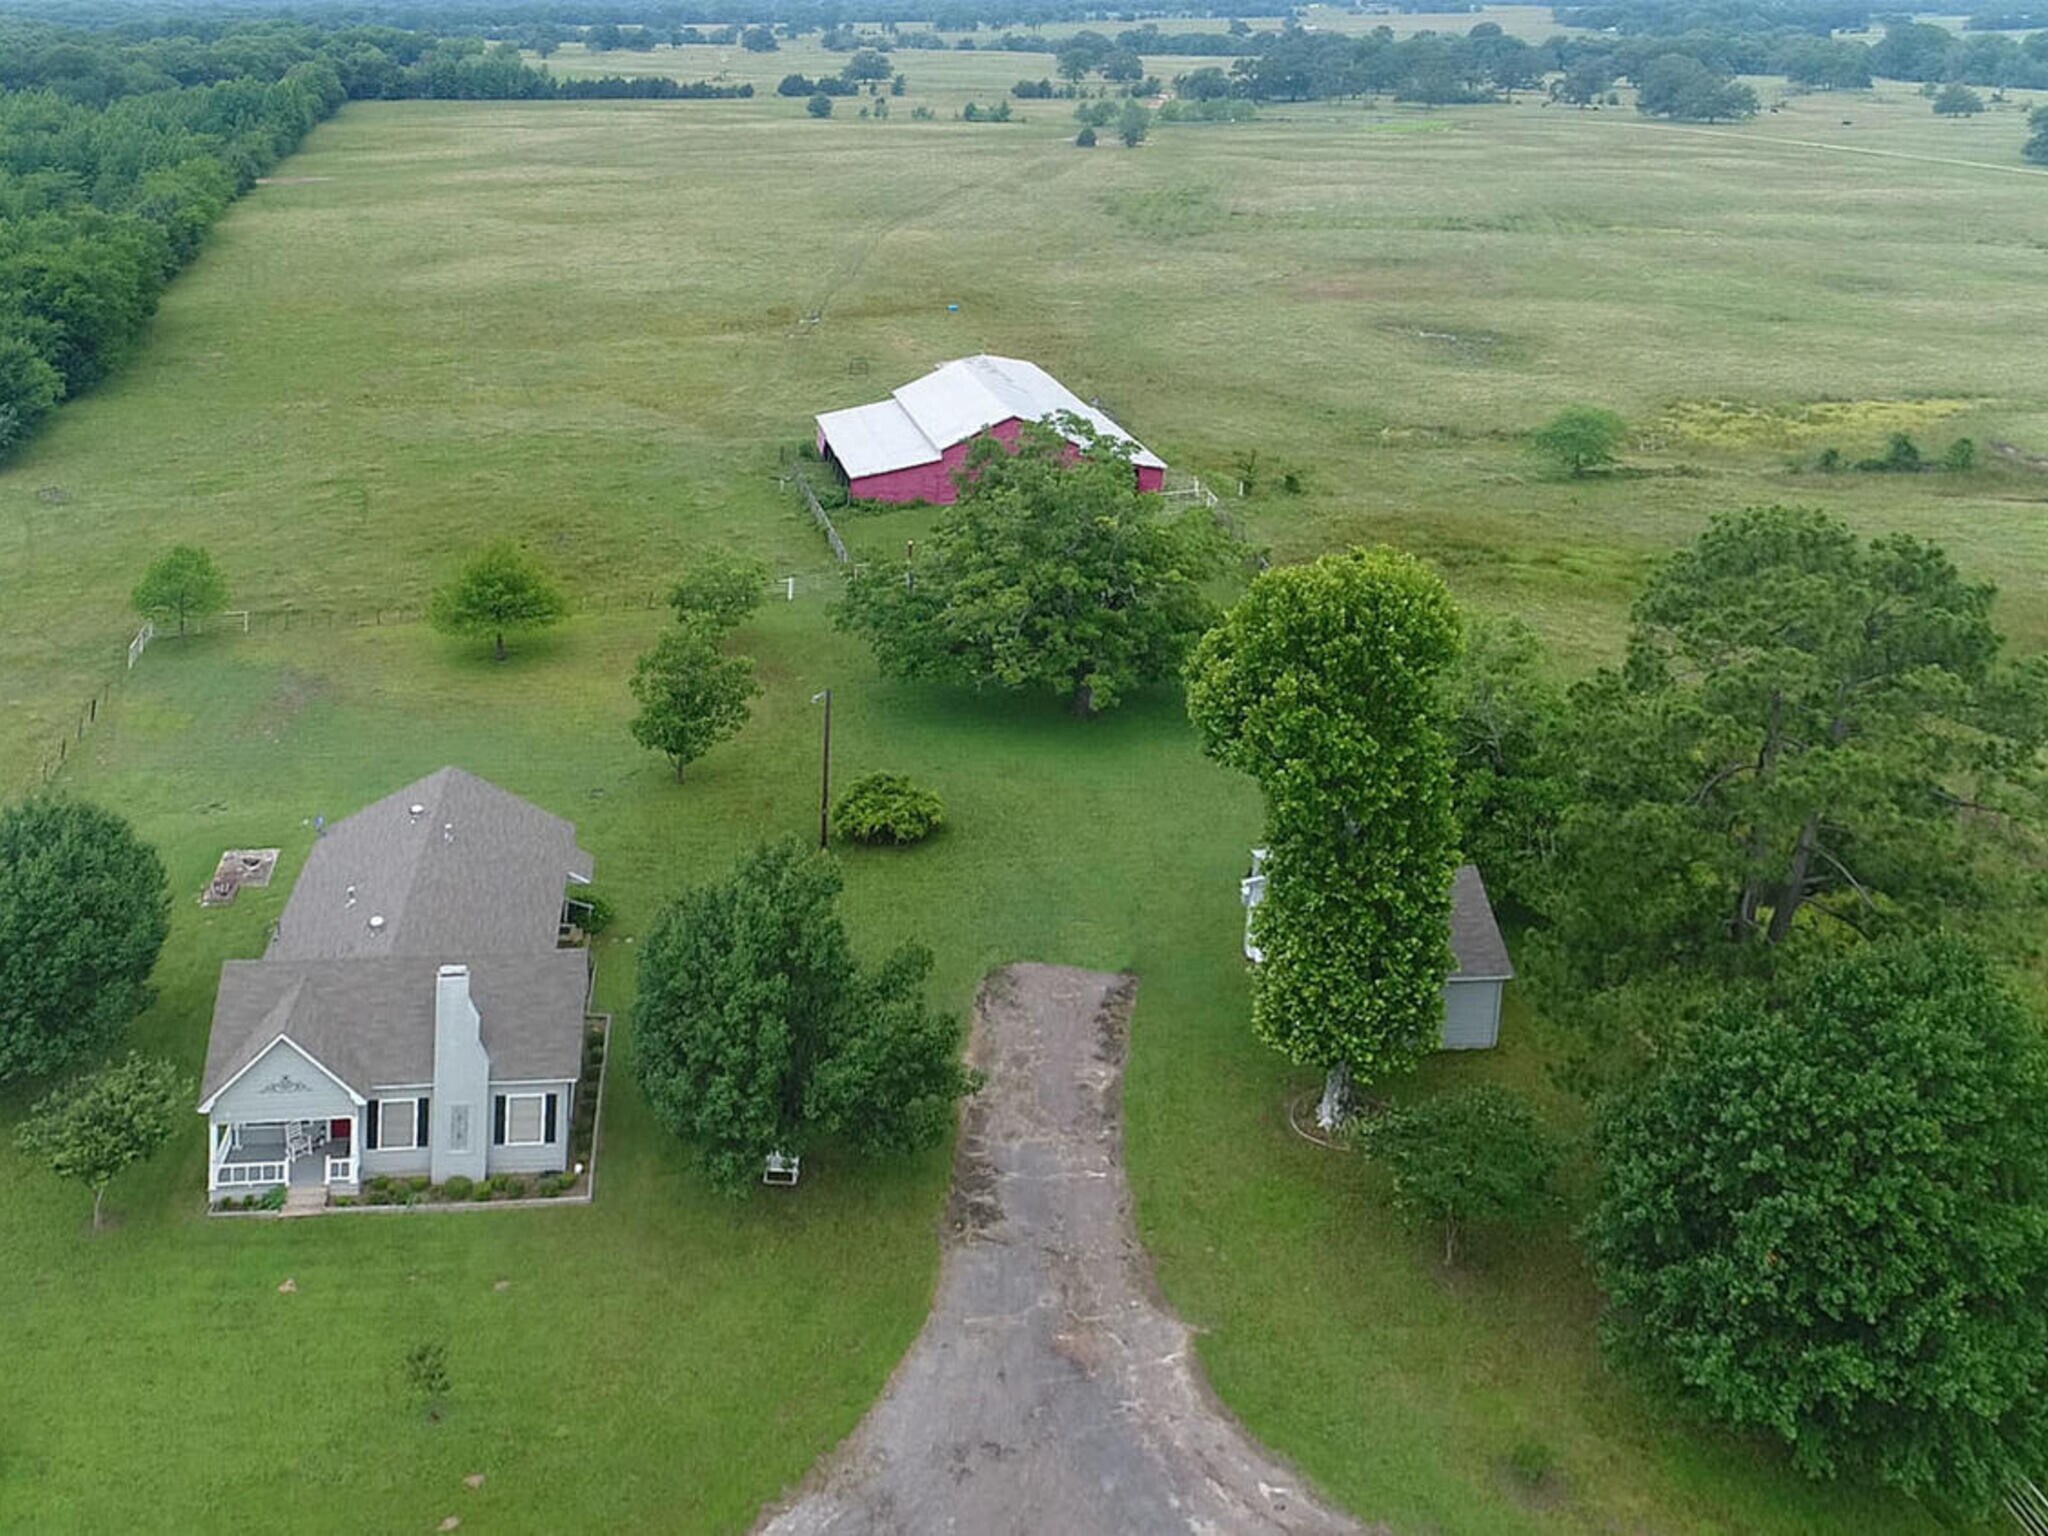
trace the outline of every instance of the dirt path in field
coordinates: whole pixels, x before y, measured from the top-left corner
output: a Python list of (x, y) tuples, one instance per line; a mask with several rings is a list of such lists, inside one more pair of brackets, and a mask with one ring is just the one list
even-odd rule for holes
[(1618, 120), (1612, 126), (1646, 132), (1674, 133), (1733, 140), (1753, 148), (1763, 146), (1792, 148), (1872, 157), (2035, 177), (2048, 176), (2048, 169), (1866, 146), (1770, 136), (1766, 134), (1659, 123)]
[(973, 1536), (1361, 1535), (1362, 1527), (1318, 1501), (1295, 1472), (1258, 1447), (1216, 1402), (1197, 1368), (1189, 1330), (1160, 1301), (1132, 1225), (1122, 1158), (1120, 1088), (1134, 979), (1027, 963), (994, 973), (983, 986), (968, 1054), (988, 1083), (968, 1105), (957, 1152), (948, 1238), (932, 1314), (873, 1410), (786, 1506), (766, 1511), (756, 1530), (774, 1536), (871, 1536), (955, 1532)]

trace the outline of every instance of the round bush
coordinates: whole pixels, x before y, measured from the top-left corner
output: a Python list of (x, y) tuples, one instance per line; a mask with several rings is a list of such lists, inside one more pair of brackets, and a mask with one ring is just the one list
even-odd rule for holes
[(615, 919), (615, 910), (609, 901), (597, 893), (586, 888), (579, 898), (586, 906), (580, 925), (585, 933), (593, 937), (600, 935), (611, 927)]
[(841, 838), (865, 844), (910, 844), (922, 841), (945, 822), (942, 799), (900, 774), (874, 773), (855, 781), (842, 796), (833, 811), (833, 831)]
[(447, 1179), (442, 1186), (442, 1194), (445, 1199), (451, 1201), (459, 1201), (469, 1199), (474, 1187), (474, 1181), (467, 1176), (455, 1175)]

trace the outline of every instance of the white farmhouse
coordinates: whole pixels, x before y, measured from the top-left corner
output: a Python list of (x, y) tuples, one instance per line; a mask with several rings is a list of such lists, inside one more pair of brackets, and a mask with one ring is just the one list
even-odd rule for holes
[(567, 1166), (591, 976), (588, 951), (567, 945), (569, 893), (589, 880), (593, 861), (576, 844), (574, 825), (459, 769), (446, 767), (326, 829), (317, 840), (263, 958), (223, 965), (199, 1107), (209, 1122), (209, 1196), (249, 1194), (285, 1185), (295, 1205), (357, 1192), (363, 1176), (484, 1177), (500, 1172), (551, 1173)]

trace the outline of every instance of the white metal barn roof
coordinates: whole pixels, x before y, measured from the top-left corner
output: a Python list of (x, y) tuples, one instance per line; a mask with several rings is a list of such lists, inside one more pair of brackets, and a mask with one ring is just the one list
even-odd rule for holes
[(1007, 419), (1041, 421), (1068, 412), (1087, 422), (1098, 434), (1130, 445), (1135, 465), (1162, 469), (1165, 464), (1103, 413), (1086, 404), (1033, 362), (984, 354), (943, 363), (923, 377), (892, 392), (891, 398), (864, 406), (820, 414), (816, 419), (828, 446), (851, 479), (936, 463), (947, 449)]

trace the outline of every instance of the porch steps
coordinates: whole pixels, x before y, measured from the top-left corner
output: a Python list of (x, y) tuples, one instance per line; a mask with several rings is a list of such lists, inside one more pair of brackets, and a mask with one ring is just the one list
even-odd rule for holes
[(304, 1215), (323, 1209), (328, 1202), (328, 1193), (324, 1185), (290, 1186), (282, 1212), (284, 1216)]

